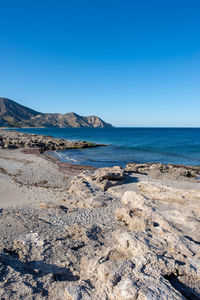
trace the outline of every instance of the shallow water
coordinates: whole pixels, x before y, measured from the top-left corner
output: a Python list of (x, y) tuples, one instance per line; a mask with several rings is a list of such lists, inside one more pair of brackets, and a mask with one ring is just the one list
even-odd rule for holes
[(119, 165), (124, 166), (129, 162), (143, 163), (150, 162), (171, 163), (175, 164), (200, 165), (200, 128), (95, 128), (30, 128), (28, 129), (17, 129), (20, 131), (38, 134), (51, 135), (55, 137), (63, 138), (73, 140), (84, 140), (99, 143), (107, 144), (110, 146), (97, 148), (83, 149), (75, 149), (64, 151), (57, 151), (53, 154), (57, 156), (63, 161), (78, 164), (93, 165), (91, 166), (99, 167)]

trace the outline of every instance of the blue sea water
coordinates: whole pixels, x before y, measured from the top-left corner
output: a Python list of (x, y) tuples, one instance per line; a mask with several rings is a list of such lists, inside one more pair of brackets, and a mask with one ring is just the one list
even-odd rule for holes
[(54, 152), (54, 155), (58, 156), (61, 161), (77, 164), (92, 165), (90, 166), (101, 167), (118, 165), (123, 166), (130, 162), (142, 163), (153, 162), (193, 165), (200, 165), (200, 128), (25, 128), (17, 130), (24, 132), (46, 135), (73, 140), (84, 140), (99, 143), (108, 144), (108, 146), (104, 147), (84, 149), (75, 149), (64, 151), (60, 151)]

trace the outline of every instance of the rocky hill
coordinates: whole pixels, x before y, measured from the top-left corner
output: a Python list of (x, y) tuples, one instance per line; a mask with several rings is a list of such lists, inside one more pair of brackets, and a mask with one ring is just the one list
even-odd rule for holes
[(11, 127), (79, 127), (77, 128), (84, 127), (96, 127), (94, 128), (101, 127), (103, 128), (108, 127), (112, 127), (112, 125), (105, 122), (97, 116), (81, 116), (72, 112), (72, 113), (61, 114), (57, 113), (41, 113), (21, 105), (9, 99), (5, 98), (0, 98), (0, 126)]

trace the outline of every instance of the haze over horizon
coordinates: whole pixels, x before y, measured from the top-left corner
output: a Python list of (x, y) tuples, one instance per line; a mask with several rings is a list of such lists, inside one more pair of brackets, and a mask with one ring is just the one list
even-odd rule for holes
[(115, 126), (183, 126), (200, 127), (200, 93), (200, 2), (196, 0), (177, 0), (161, 1), (157, 0), (127, 1), (94, 1), (90, 0), (82, 1), (46, 0), (42, 1), (8, 0), (0, 3), (1, 14), (0, 25), (0, 60), (1, 64), (0, 77), (0, 96), (9, 98), (25, 106), (41, 112), (48, 112), (65, 113), (73, 111), (80, 115), (96, 115)]

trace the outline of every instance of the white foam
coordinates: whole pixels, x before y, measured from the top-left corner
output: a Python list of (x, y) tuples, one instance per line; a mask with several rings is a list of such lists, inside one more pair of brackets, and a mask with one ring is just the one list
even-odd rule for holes
[(54, 151), (56, 155), (60, 158), (62, 157), (61, 153), (60, 153), (56, 151)]
[(61, 152), (55, 151), (54, 152), (59, 158), (60, 159), (64, 158), (64, 159), (72, 162), (76, 162), (75, 163), (79, 161), (77, 160), (76, 160), (67, 156), (67, 155)]
[(63, 155), (66, 160), (74, 162), (79, 162), (77, 160), (67, 157), (69, 156)]

